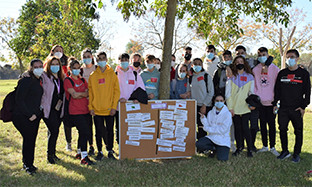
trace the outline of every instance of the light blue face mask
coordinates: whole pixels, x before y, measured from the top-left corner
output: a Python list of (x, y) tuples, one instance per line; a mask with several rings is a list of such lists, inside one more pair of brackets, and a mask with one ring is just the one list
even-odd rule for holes
[(292, 67), (296, 65), (296, 61), (295, 58), (291, 58), (287, 60), (286, 63), (289, 67)]
[(72, 69), (72, 74), (76, 76), (78, 76), (80, 73), (80, 69)]
[(186, 77), (186, 73), (183, 72), (178, 74), (181, 79), (184, 79)]
[(193, 70), (197, 73), (201, 71), (202, 69), (203, 68), (199, 65), (194, 65), (193, 68)]
[(125, 61), (123, 62), (120, 63), (120, 64), (123, 69), (127, 69), (129, 65), (129, 62)]
[(239, 55), (241, 56), (245, 58), (246, 58), (246, 55), (242, 54), (243, 55)]
[(92, 58), (85, 58), (84, 60), (83, 58), (83, 63), (87, 65), (91, 64), (92, 60)]
[(227, 67), (228, 66), (233, 62), (230, 60), (226, 61), (224, 61), (224, 63)]
[(106, 61), (100, 61), (99, 60), (98, 65), (103, 68), (104, 67), (106, 66)]
[(59, 72), (60, 68), (59, 65), (51, 65), (50, 68), (51, 72), (55, 74)]
[(259, 58), (258, 56), (258, 61), (263, 64), (267, 61), (267, 57), (265, 56), (260, 56)]
[(151, 70), (152, 69), (154, 68), (155, 64), (151, 63), (153, 64), (147, 64), (147, 69)]
[(205, 56), (210, 60), (211, 60), (215, 57), (214, 53), (210, 53), (212, 52), (209, 53)]
[(224, 106), (224, 102), (215, 102), (215, 107), (219, 109), (223, 107)]
[(41, 76), (44, 71), (44, 69), (42, 68), (35, 68), (33, 71), (34, 75), (38, 76), (39, 78)]

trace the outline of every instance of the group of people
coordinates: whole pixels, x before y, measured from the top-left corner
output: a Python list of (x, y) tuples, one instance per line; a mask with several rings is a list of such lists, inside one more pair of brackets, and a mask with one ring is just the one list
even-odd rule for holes
[[(227, 50), (222, 53), (222, 62), (217, 55), (214, 45), (208, 45), (206, 59), (196, 58), (192, 59), (192, 48), (186, 46), (183, 62), (176, 64), (176, 57), (172, 55), (170, 78), (170, 99), (195, 99), (197, 103), (197, 139), (196, 146), (198, 152), (209, 152), (213, 157), (216, 153), (218, 160), (228, 160), (230, 148), (235, 156), (239, 155), (245, 147), (244, 143), (246, 139), (248, 157), (252, 157), (252, 151), (257, 151), (255, 144), (259, 118), (263, 147), (258, 152), (270, 151), (280, 159), (284, 159), (290, 156), (287, 144), (288, 124), (291, 120), (295, 130), (296, 142), (293, 157), (293, 162), (299, 162), (302, 143), (303, 117), (305, 107), (310, 103), (310, 84), (309, 73), (297, 65), (299, 54), (297, 50), (293, 49), (287, 51), (287, 68), (280, 71), (278, 67), (272, 63), (273, 57), (269, 56), (268, 51), (265, 47), (258, 48), (258, 59), (246, 58), (246, 48), (240, 45), (235, 49), (236, 55), (234, 60), (231, 52)], [(91, 165), (95, 163), (87, 156), (96, 154), (93, 143), (93, 123), (95, 127), (95, 135), (97, 150), (96, 160), (101, 161), (104, 157), (102, 148), (104, 140), (109, 159), (115, 159), (113, 148), (114, 142), (114, 123), (116, 131), (116, 140), (119, 144), (119, 114), (118, 103), (131, 100), (135, 103), (158, 99), (161, 64), (161, 60), (152, 55), (146, 55), (144, 62), (147, 69), (141, 70), (143, 60), (140, 54), (121, 54), (118, 59), (118, 65), (114, 71), (107, 63), (107, 56), (105, 52), (101, 51), (94, 55), (90, 49), (82, 50), (80, 62), (76, 57), (66, 57), (62, 46), (55, 44), (44, 62), (39, 59), (31, 60), (29, 70), (23, 74), (16, 89), (16, 104), (14, 108), (13, 123), (23, 138), (23, 167), (29, 175), (35, 173), (37, 169), (34, 165), (34, 157), (35, 143), (41, 118), (48, 128), (47, 162), (54, 165), (59, 159), (55, 151), (61, 123), (63, 122), (67, 144), (66, 149), (72, 151), (71, 141), (72, 127), (76, 127), (79, 133), (76, 158), (84, 165)], [(276, 132), (275, 117), (277, 110), (279, 115), (278, 119), (282, 146), (282, 153), (278, 153), (275, 148), (275, 136)], [(267, 134), (267, 123), (269, 127), (270, 150), (268, 146)]]

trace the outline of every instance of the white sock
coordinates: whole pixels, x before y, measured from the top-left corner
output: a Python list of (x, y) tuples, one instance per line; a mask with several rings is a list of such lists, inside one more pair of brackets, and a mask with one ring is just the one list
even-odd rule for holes
[(81, 149), (79, 149), (81, 148), (77, 149), (77, 154), (81, 154)]
[(82, 151), (81, 154), (81, 158), (83, 159), (88, 156), (88, 155), (87, 151)]
[(103, 154), (103, 151), (100, 151), (101, 154)]

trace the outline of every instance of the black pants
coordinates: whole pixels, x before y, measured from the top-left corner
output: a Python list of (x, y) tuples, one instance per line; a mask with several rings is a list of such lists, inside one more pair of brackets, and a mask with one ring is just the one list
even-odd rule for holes
[(42, 116), (37, 116), (37, 119), (31, 122), (28, 117), (27, 117), (23, 115), (14, 115), (13, 118), (13, 123), (16, 128), (21, 134), (23, 138), (22, 152), (23, 158), (23, 163), (28, 167), (32, 166), (34, 162), (35, 145), (38, 132), (39, 125), (41, 117)]
[[(100, 116), (96, 115), (95, 117), (94, 115), (94, 120), (96, 132), (96, 138), (97, 148), (99, 152), (102, 151), (102, 139), (103, 139), (106, 146), (107, 151), (113, 150), (111, 149), (113, 148), (114, 134), (113, 130), (114, 124), (114, 116)], [(105, 121), (105, 126), (104, 123), (104, 119)]]
[(115, 119), (115, 123), (116, 127), (115, 125), (116, 131), (115, 130), (116, 133), (116, 140), (119, 145), (119, 111), (116, 111), (116, 113), (114, 117)]
[[(198, 127), (197, 137), (198, 141), (199, 139), (206, 136), (207, 134), (207, 132), (203, 130), (203, 124), (201, 123), (200, 116), (199, 111), (200, 113), (201, 106), (197, 106), (197, 129)], [(207, 115), (207, 113), (213, 108), (211, 107), (206, 107), (206, 113), (205, 115)]]
[(268, 147), (267, 129), (267, 125), (268, 123), (269, 131), (269, 136), (270, 144), (270, 148), (275, 147), (276, 139), (276, 133), (275, 116), (276, 116), (273, 112), (273, 106), (262, 106), (259, 111), (260, 125), (262, 141), (262, 143), (264, 147)]
[(64, 116), (63, 120), (63, 124), (64, 128), (65, 138), (67, 143), (71, 143), (72, 137), (72, 130), (71, 132), (72, 125), (70, 123), (69, 116)]
[(259, 130), (258, 120), (259, 118), (259, 110), (257, 107), (255, 110), (251, 110), (250, 117), (250, 126), (251, 142), (251, 146), (254, 147), (255, 147), (256, 135)]
[(59, 132), (59, 128), (61, 124), (61, 120), (60, 116), (61, 112), (54, 109), (51, 109), (50, 113), (49, 118), (43, 118), (44, 121), (48, 129), (48, 143), (47, 154), (50, 155), (55, 155), (57, 139), (58, 139)]
[(243, 149), (244, 145), (244, 139), (246, 139), (247, 147), (248, 151), (252, 150), (251, 149), (251, 136), (248, 122), (249, 122), (250, 117), (250, 113), (246, 113), (248, 114), (238, 115), (234, 115), (233, 120), (235, 132), (235, 137), (237, 149)]
[(291, 121), (294, 129), (295, 139), (294, 153), (295, 155), (299, 155), (301, 153), (301, 149), (303, 141), (303, 119), (301, 115), (300, 111), (295, 111), (295, 109), (284, 109), (280, 108), (278, 112), (278, 120), (280, 133), (280, 137), (282, 146), (282, 151), (288, 151), (288, 139), (287, 134), (289, 121)]
[[(87, 151), (87, 142), (89, 139), (90, 134), (89, 130), (90, 124), (90, 118), (92, 119), (90, 114), (84, 114), (82, 115), (70, 115), (71, 120), (76, 127), (78, 131), (79, 135), (78, 142), (78, 146), (81, 150), (82, 151)], [(91, 121), (92, 123), (92, 120)]]

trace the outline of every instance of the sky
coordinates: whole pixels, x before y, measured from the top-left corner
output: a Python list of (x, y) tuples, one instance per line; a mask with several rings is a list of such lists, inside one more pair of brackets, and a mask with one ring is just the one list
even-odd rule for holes
[[(129, 39), (135, 39), (131, 32), (131, 25), (136, 24), (139, 20), (132, 16), (128, 22), (124, 22), (122, 16), (120, 12), (116, 10), (116, 4), (112, 7), (111, 3), (107, 3), (105, 10), (101, 9), (99, 11), (101, 18), (99, 19), (107, 20), (114, 23), (114, 29), (113, 27), (114, 36), (110, 42), (112, 49), (111, 54), (112, 58), (117, 59), (118, 55), (124, 52), (126, 44), (131, 40)], [(19, 12), (23, 4), (26, 3), (26, 0), (0, 0), (0, 18), (5, 17), (11, 17), (16, 18), (19, 16)], [(312, 21), (312, 3), (308, 0), (294, 0), (292, 8), (296, 8), (301, 9), (308, 15), (306, 21)], [(201, 49), (193, 50), (193, 57), (196, 56), (202, 57), (205, 52), (205, 46)], [(153, 51), (148, 51), (149, 53), (153, 53), (156, 57), (160, 57), (161, 52)], [(257, 48), (251, 48), (249, 52), (255, 53)], [(267, 41), (264, 41), (257, 45), (267, 45)]]

